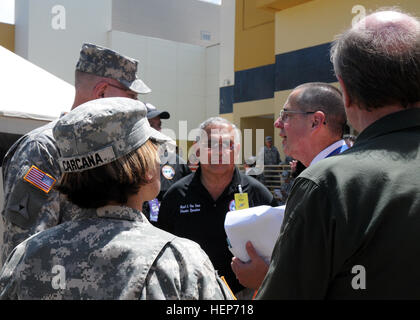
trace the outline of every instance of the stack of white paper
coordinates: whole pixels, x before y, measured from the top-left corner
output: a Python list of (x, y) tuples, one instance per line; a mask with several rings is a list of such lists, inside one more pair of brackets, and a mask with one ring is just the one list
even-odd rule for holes
[(281, 225), (283, 221), (285, 206), (273, 207), (265, 205), (240, 210), (230, 211), (226, 214), (225, 223), (225, 230), (230, 244), (229, 248), (233, 255), (245, 262), (249, 262), (250, 258), (245, 248), (246, 242), (251, 241), (258, 254), (268, 263), (269, 263), (275, 243), (280, 233)]

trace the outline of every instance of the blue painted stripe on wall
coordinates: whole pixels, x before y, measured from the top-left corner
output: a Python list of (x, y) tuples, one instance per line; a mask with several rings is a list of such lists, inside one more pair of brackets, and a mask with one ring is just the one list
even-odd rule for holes
[(325, 82), (329, 83), (338, 81), (333, 70), (333, 66), (330, 60), (330, 49), (331, 43), (327, 43), (320, 45), (306, 48), (282, 54), (276, 55), (275, 74), (275, 90), (279, 91), (292, 89), (301, 84), (308, 82)]
[(219, 110), (220, 114), (232, 113), (233, 111), (233, 99), (234, 85), (230, 86), (221, 87), (219, 93), (220, 91), (220, 108)]
[(268, 65), (250, 69), (235, 72), (234, 99), (235, 104), (236, 103), (270, 98), (274, 98), (275, 68), (275, 64), (270, 64), (272, 65)]
[(331, 43), (327, 43), (320, 45), (306, 48), (294, 51), (276, 55), (276, 63), (274, 64), (235, 72), (235, 85), (220, 88), (220, 113), (229, 113), (233, 112), (233, 103), (252, 101), (270, 98), (274, 98), (274, 91), (279, 91), (292, 89), (301, 84), (308, 82), (325, 82), (330, 83), (338, 81), (334, 74), (333, 67), (329, 57)]

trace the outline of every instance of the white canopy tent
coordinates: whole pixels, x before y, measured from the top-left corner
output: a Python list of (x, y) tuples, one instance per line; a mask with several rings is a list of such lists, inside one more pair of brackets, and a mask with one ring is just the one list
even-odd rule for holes
[[(73, 103), (75, 91), (73, 86), (1, 46), (0, 47), (0, 152), (0, 166), (3, 159), (4, 153), (19, 136), (24, 134), (57, 118), (64, 111), (69, 111)], [(0, 179), (0, 208), (3, 208), (3, 190), (1, 178)]]
[(3, 122), (0, 122), (0, 131), (4, 132), (6, 128), (11, 133), (25, 133), (34, 128), (23, 124), (26, 122), (15, 122), (10, 119), (21, 119), (32, 120), (35, 127), (55, 119), (64, 111), (69, 111), (73, 102), (75, 90), (73, 86), (1, 46), (0, 47), (0, 68), (1, 72), (0, 81), (0, 114), (1, 120), (5, 119), (10, 123), (19, 123), (19, 126), (7, 126), (3, 127)]

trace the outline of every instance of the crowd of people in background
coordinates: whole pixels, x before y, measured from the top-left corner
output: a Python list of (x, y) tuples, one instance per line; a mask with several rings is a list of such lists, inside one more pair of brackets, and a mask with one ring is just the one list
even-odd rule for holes
[[(294, 88), (287, 98), (274, 125), (278, 130), (285, 156), (282, 160), (271, 135), (265, 138), (263, 170), (258, 165), (258, 154), (245, 160), (242, 172), (235, 163), (242, 147), (236, 136), (238, 130), (232, 122), (220, 117), (209, 118), (200, 124), (194, 157), (201, 160), (193, 171), (176, 151), (176, 142), (161, 132), (162, 120), (170, 119), (170, 114), (138, 99), (138, 94), (146, 94), (152, 91), (137, 75), (138, 61), (110, 49), (92, 44), (83, 44), (75, 70), (75, 99), (71, 111), (51, 123), (27, 133), (10, 148), (3, 160), (4, 191), (5, 199), (0, 219), (5, 229), (1, 250), (0, 299), (257, 299), (366, 299), (420, 298), (420, 247), (417, 240), (420, 224), (420, 20), (408, 14), (395, 10), (380, 10), (365, 17), (334, 40), (331, 50), (331, 59), (340, 87), (321, 82), (304, 83)], [(242, 261), (229, 252), (224, 225), (226, 212), (263, 205), (275, 207), (285, 205), (284, 219), (269, 264), (262, 259), (251, 242), (245, 244), (251, 261)], [(282, 182), (277, 191), (266, 188), (272, 179)], [(347, 122), (358, 132), (357, 137), (344, 132)], [(282, 165), (287, 169), (272, 173), (268, 168)]]

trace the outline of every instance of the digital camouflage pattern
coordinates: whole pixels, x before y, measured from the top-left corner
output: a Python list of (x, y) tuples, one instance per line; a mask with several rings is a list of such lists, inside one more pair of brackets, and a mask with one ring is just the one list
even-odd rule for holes
[(56, 122), (56, 120), (25, 135), (10, 148), (3, 161), (2, 169), (3, 173), (4, 202), (1, 217), (4, 228), (3, 241), (1, 248), (1, 262), (4, 262), (14, 247), (35, 233), (49, 228), (78, 215), (80, 209), (66, 200), (61, 196), (54, 189), (46, 193), (23, 179), (32, 165), (49, 174), (57, 180), (61, 176), (61, 172), (58, 161), (59, 153), (52, 134), (52, 129)]
[(113, 97), (94, 100), (85, 103), (59, 119), (53, 129), (53, 135), (60, 150), (60, 164), (64, 172), (78, 172), (94, 168), (111, 162), (137, 149), (147, 141), (151, 139), (159, 143), (169, 142), (175, 144), (173, 140), (151, 127), (146, 117), (147, 111), (146, 106), (140, 101), (127, 98), (117, 98)]
[(140, 211), (121, 206), (106, 206), (98, 209), (84, 209), (82, 214), (86, 217), (65, 223), (32, 236), (16, 248), (2, 270), (0, 276), (0, 299), (6, 299), (225, 299), (233, 299), (228, 290), (216, 273), (210, 260), (197, 243), (172, 235), (151, 225)]
[(145, 94), (151, 92), (151, 90), (142, 80), (137, 78), (138, 61), (120, 54), (110, 49), (91, 44), (84, 44), (82, 47), (79, 60), (76, 66), (76, 70), (87, 73), (93, 74), (100, 77), (112, 78), (118, 81), (127, 88), (137, 93)]

